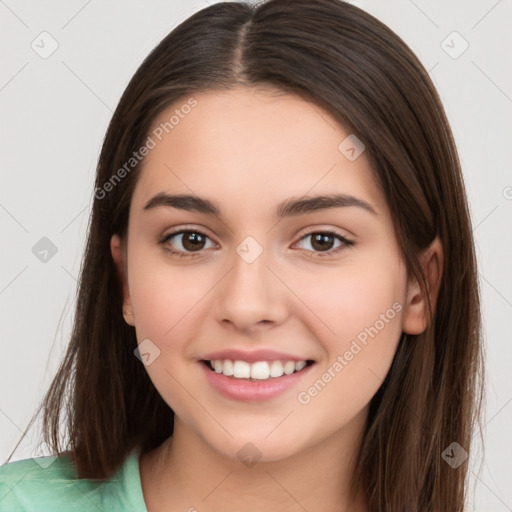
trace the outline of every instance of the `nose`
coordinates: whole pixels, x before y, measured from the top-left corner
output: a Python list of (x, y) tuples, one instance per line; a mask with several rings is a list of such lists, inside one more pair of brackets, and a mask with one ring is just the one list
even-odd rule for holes
[(236, 252), (231, 259), (232, 266), (216, 288), (216, 294), (213, 312), (217, 321), (232, 329), (249, 333), (269, 328), (284, 322), (289, 310), (287, 303), (289, 299), (287, 288), (279, 278), (274, 265), (265, 250), (255, 260), (245, 259)]

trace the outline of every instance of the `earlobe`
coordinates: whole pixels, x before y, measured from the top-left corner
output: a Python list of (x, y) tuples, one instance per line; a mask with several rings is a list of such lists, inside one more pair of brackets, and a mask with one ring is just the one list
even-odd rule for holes
[(123, 296), (123, 309), (121, 313), (123, 314), (125, 320), (129, 325), (134, 326), (134, 319), (126, 275), (125, 247), (119, 235), (114, 234), (111, 239), (110, 245), (112, 257), (116, 266), (119, 279), (122, 284)]
[[(406, 306), (403, 318), (402, 329), (406, 334), (420, 334), (425, 331), (429, 323), (427, 299), (422, 293), (419, 283), (414, 279), (409, 283), (407, 293)], [(438, 237), (436, 237), (429, 247), (422, 253), (419, 259), (423, 274), (426, 280), (431, 300), (433, 312), (435, 311), (439, 291), (441, 284), (443, 269), (443, 253), (442, 246)]]

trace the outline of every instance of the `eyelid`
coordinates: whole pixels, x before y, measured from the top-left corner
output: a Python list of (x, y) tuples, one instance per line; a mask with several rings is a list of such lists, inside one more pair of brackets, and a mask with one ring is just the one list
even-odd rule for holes
[[(350, 239), (352, 235), (345, 235), (338, 231), (339, 228), (313, 226), (308, 228), (304, 231), (297, 235), (298, 240), (294, 244), (300, 243), (304, 239), (311, 235), (320, 233), (330, 235), (339, 240), (343, 244), (337, 248), (326, 251), (314, 251), (302, 249), (302, 250), (317, 255), (313, 258), (325, 256), (325, 257), (334, 256), (345, 248), (355, 245), (354, 241)], [(194, 226), (190, 226), (184, 225), (163, 235), (159, 240), (159, 244), (164, 245), (173, 237), (189, 232), (197, 233), (211, 240), (214, 244), (218, 245), (209, 234), (202, 231), (203, 227), (198, 228)], [(186, 251), (171, 249), (164, 247), (166, 251), (181, 257), (191, 258), (199, 256), (207, 251), (203, 250), (187, 252)]]
[[(347, 230), (339, 228), (329, 227), (325, 225), (312, 226), (305, 228), (296, 235), (297, 237), (302, 238), (313, 233), (322, 232), (330, 232), (344, 238), (350, 238), (355, 236)], [(194, 225), (183, 225), (169, 232), (164, 235), (162, 235), (161, 240), (171, 235), (179, 234), (185, 231), (193, 231), (201, 234), (208, 237), (213, 240), (214, 238), (213, 236), (207, 233), (208, 229), (202, 226)]]
[(208, 229), (202, 226), (194, 225), (183, 225), (173, 229), (165, 234), (161, 236), (161, 240), (166, 238), (170, 236), (180, 234), (184, 232), (193, 232), (201, 234), (213, 240), (214, 240), (214, 236), (210, 235)]
[[(158, 239), (159, 244), (164, 244), (168, 241), (175, 236), (182, 234), (186, 232), (191, 232), (199, 234), (211, 240), (214, 244), (218, 245), (210, 234), (206, 233), (206, 228), (202, 227), (198, 228), (194, 226), (188, 226), (184, 225), (161, 236), (159, 240)], [(192, 255), (194, 254), (193, 252), (185, 253)], [(200, 252), (204, 252), (204, 250), (196, 252), (199, 254)], [(175, 251), (178, 252), (185, 252), (183, 251)]]
[(334, 258), (347, 249), (355, 245), (355, 242), (343, 234), (332, 228), (312, 228), (298, 236), (298, 241), (294, 245), (298, 244), (308, 237), (314, 234), (325, 234), (334, 238), (340, 242), (340, 246), (324, 251), (316, 251), (304, 249), (301, 250), (311, 254), (310, 259), (327, 258)]
[(348, 230), (336, 227), (321, 224), (317, 225), (311, 226), (299, 232), (298, 237), (302, 238), (313, 233), (326, 233), (326, 232), (334, 234), (343, 238), (351, 239), (355, 238), (355, 235), (348, 231)]

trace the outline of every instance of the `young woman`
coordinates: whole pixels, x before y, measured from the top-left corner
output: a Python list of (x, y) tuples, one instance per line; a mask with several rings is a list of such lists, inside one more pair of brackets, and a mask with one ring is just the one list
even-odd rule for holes
[[(169, 34), (148, 56), (127, 86), (108, 128), (98, 165), (90, 227), (81, 275), (74, 328), (66, 356), (43, 402), (44, 439), (55, 455), (9, 463), (0, 468), (3, 510), (42, 510), (175, 511), (245, 511), (458, 512), (463, 511), (471, 436), (481, 400), (480, 310), (472, 232), (457, 151), (442, 105), (425, 69), (401, 39), (370, 14), (339, 0), (271, 0), (253, 7), (239, 3), (217, 3), (193, 15)], [(65, 408), (67, 415), (67, 438), (61, 444), (59, 425)]]

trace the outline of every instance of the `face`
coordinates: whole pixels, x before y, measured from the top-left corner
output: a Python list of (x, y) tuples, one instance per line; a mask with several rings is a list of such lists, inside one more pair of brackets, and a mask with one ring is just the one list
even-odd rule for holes
[[(262, 460), (277, 460), (309, 448), (325, 440), (362, 426), (368, 405), (389, 370), (402, 331), (423, 330), (414, 289), (409, 285), (386, 201), (366, 157), (347, 132), (328, 112), (295, 96), (240, 88), (229, 91), (196, 94), (194, 108), (186, 108), (188, 97), (176, 103), (155, 120), (151, 135), (152, 142), (132, 197), (127, 240), (112, 237), (112, 256), (125, 274), (125, 318), (135, 329), (141, 352), (146, 354), (146, 369), (154, 385), (179, 420), (216, 451), (232, 459), (247, 442), (256, 447)], [(189, 195), (204, 202), (166, 198), (162, 195)], [(161, 130), (178, 108), (172, 129)], [(338, 203), (310, 199), (338, 195)], [(218, 360), (216, 372), (208, 367), (208, 360)]]

